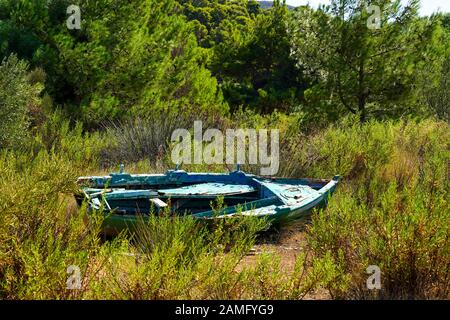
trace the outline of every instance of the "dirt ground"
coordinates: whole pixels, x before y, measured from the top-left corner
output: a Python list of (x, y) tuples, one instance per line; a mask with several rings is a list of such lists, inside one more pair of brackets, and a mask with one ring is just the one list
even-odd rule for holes
[[(258, 255), (269, 252), (274, 254), (280, 257), (280, 268), (290, 275), (294, 270), (297, 257), (301, 252), (305, 252), (307, 249), (306, 232), (306, 226), (305, 222), (294, 222), (294, 223), (271, 230), (265, 234), (263, 234), (261, 238), (253, 248), (250, 254), (245, 257), (241, 262), (241, 266), (250, 266), (255, 265), (258, 259)], [(307, 295), (304, 299), (330, 299), (329, 293), (325, 290), (320, 290)]]
[(273, 253), (281, 257), (280, 263), (283, 270), (286, 270), (287, 273), (291, 273), (294, 269), (296, 259), (299, 253), (307, 249), (305, 224), (301, 222), (297, 222), (292, 224), (271, 229), (260, 236), (260, 238), (255, 245), (249, 255), (244, 258), (242, 262), (245, 265), (251, 265), (256, 262), (259, 254), (264, 253)]

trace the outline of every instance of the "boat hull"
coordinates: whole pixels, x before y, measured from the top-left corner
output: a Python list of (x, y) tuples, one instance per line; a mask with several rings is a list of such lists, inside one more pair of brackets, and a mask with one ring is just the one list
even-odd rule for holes
[[(330, 180), (306, 179), (285, 179), (260, 177), (243, 173), (239, 171), (227, 174), (189, 173), (180, 170), (168, 172), (164, 175), (139, 175), (117, 174), (101, 177), (84, 177), (79, 179), (79, 183), (89, 182), (89, 186), (82, 187), (80, 193), (77, 197), (77, 201), (80, 205), (86, 201), (88, 208), (91, 212), (101, 210), (105, 216), (103, 223), (103, 234), (113, 235), (125, 230), (134, 231), (138, 225), (140, 221), (146, 221), (150, 215), (156, 215), (167, 214), (180, 216), (189, 215), (201, 221), (206, 221), (243, 216), (253, 216), (267, 219), (274, 224), (281, 224), (306, 217), (315, 208), (324, 208), (339, 182), (339, 175)], [(219, 210), (211, 210), (211, 202), (221, 197), (227, 206), (223, 209)]]

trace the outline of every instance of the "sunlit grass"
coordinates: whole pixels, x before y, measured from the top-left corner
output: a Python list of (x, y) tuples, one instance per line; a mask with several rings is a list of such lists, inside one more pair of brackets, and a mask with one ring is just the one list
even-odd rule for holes
[[(212, 224), (203, 224), (190, 217), (152, 217), (141, 223), (135, 235), (122, 235), (104, 242), (99, 234), (103, 214), (92, 215), (75, 206), (72, 195), (77, 189), (76, 178), (81, 175), (103, 174), (118, 170), (121, 158), (105, 167), (102, 156), (115, 138), (107, 133), (86, 134), (80, 127), (73, 128), (54, 117), (30, 141), (27, 149), (0, 151), (0, 299), (62, 299), (81, 298), (104, 299), (301, 299), (324, 287), (333, 298), (449, 298), (448, 278), (450, 209), (449, 202), (450, 129), (448, 124), (432, 120), (421, 121), (353, 123), (351, 119), (306, 136), (293, 126), (282, 124), (287, 128), (283, 134), (280, 176), (328, 178), (338, 173), (345, 176), (326, 210), (313, 213), (312, 222), (307, 223), (307, 249), (298, 255), (294, 270), (290, 273), (283, 269), (278, 254), (265, 253), (258, 255), (254, 264), (244, 265), (243, 259), (257, 242), (261, 230), (268, 228), (264, 221), (249, 217), (238, 219), (221, 219)], [(163, 172), (172, 166), (166, 153), (159, 163), (147, 158), (128, 163), (126, 169), (130, 172)], [(378, 265), (382, 271), (382, 288), (379, 292), (366, 290), (367, 265)], [(82, 277), (81, 288), (77, 290), (66, 289), (69, 265), (79, 265)], [(187, 166), (186, 170), (209, 171), (226, 171), (219, 168)]]

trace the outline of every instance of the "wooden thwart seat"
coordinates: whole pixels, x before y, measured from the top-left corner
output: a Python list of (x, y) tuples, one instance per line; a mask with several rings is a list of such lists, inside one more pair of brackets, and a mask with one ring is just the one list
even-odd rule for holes
[(160, 199), (158, 198), (151, 198), (150, 201), (152, 203), (158, 208), (163, 208), (168, 206), (169, 205)]

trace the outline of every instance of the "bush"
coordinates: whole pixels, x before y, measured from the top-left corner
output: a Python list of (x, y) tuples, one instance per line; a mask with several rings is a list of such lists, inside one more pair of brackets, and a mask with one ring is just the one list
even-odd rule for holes
[(27, 135), (27, 131), (29, 122), (28, 107), (32, 104), (36, 104), (43, 86), (39, 83), (32, 85), (28, 80), (27, 70), (28, 66), (26, 62), (18, 60), (15, 55), (11, 55), (8, 59), (3, 60), (0, 66), (0, 148), (12, 148), (22, 144), (24, 139)]
[(168, 115), (164, 117), (157, 117), (147, 120), (138, 118), (120, 123), (113, 123), (108, 126), (107, 131), (107, 135), (110, 143), (102, 152), (102, 160), (105, 166), (121, 163), (131, 163), (143, 160), (147, 160), (153, 163), (164, 158), (173, 131), (178, 128), (189, 127), (193, 125), (180, 116), (172, 115)]
[[(317, 258), (331, 254), (335, 263), (340, 266), (351, 279), (349, 287), (345, 290), (330, 289), (332, 296), (342, 298), (415, 299), (448, 298), (450, 293), (448, 285), (450, 250), (448, 238), (450, 231), (450, 167), (450, 132), (448, 124), (431, 121), (424, 121), (419, 123), (409, 122), (368, 123), (361, 127), (355, 126), (331, 128), (306, 142), (306, 154), (314, 160), (308, 163), (304, 151), (301, 153), (300, 168), (315, 175), (330, 175), (343, 172), (345, 178), (326, 210), (314, 215), (309, 232), (309, 243)], [(366, 268), (370, 265), (377, 265), (382, 271), (382, 290), (369, 291), (366, 286)]]
[[(70, 126), (58, 112), (48, 116), (45, 123), (37, 129), (28, 149), (0, 151), (0, 292), (1, 299), (62, 299), (83, 298), (106, 299), (115, 298), (138, 299), (305, 299), (321, 288), (327, 288), (332, 298), (448, 298), (449, 227), (450, 223), (449, 193), (450, 133), (449, 124), (432, 120), (415, 121), (353, 123), (351, 117), (322, 131), (306, 135), (286, 119), (281, 117), (283, 125), (282, 173), (289, 176), (326, 178), (339, 173), (345, 177), (325, 210), (314, 214), (308, 228), (307, 247), (297, 256), (294, 271), (284, 270), (278, 254), (265, 253), (248, 263), (244, 258), (257, 241), (259, 231), (266, 228), (264, 222), (250, 218), (238, 219), (221, 219), (208, 227), (189, 217), (151, 217), (132, 239), (123, 234), (112, 241), (101, 242), (98, 233), (102, 218), (101, 212), (89, 221), (85, 208), (78, 209), (72, 195), (77, 189), (75, 181), (78, 176), (100, 172), (101, 153), (114, 139), (107, 133), (84, 133), (81, 125)], [(382, 290), (368, 291), (366, 285), (368, 265), (378, 265), (382, 272)], [(81, 290), (66, 290), (69, 265), (79, 265), (82, 277)], [(213, 210), (220, 210), (221, 204), (212, 204)], [(134, 148), (138, 150), (141, 143), (136, 143)], [(276, 126), (277, 119), (269, 121)]]
[(167, 111), (164, 115), (156, 115), (150, 118), (131, 118), (125, 121), (105, 124), (106, 131), (105, 140), (108, 142), (101, 152), (102, 167), (115, 166), (121, 163), (133, 164), (144, 160), (151, 164), (158, 164), (161, 171), (164, 164), (173, 165), (168, 157), (170, 156), (170, 146), (172, 133), (177, 129), (192, 129), (195, 121), (201, 121), (204, 129), (208, 127), (222, 128), (223, 124), (223, 117), (212, 118), (205, 114), (188, 114), (171, 111)]
[(76, 171), (67, 160), (60, 156), (50, 156), (42, 151), (33, 159), (27, 155), (2, 152), (0, 156), (0, 169), (2, 173), (0, 184), (0, 299), (33, 299), (68, 298), (77, 292), (66, 290), (67, 266), (76, 265), (84, 271), (96, 257), (95, 252), (99, 250), (98, 233), (101, 219), (97, 219), (89, 226), (84, 223), (87, 214), (85, 210), (76, 211), (72, 193), (76, 188), (75, 181)]
[(160, 217), (150, 215), (146, 221), (142, 220), (138, 223), (137, 231), (127, 249), (128, 255), (116, 255), (107, 267), (108, 274), (99, 281), (99, 298), (105, 297), (105, 293), (108, 298), (143, 299), (203, 299), (238, 298), (240, 293), (235, 291), (236, 284), (242, 276), (235, 268), (255, 242), (256, 233), (265, 228), (267, 224), (264, 220), (248, 217), (242, 219), (230, 220), (223, 219), (211, 228), (203, 222), (196, 220), (190, 216), (170, 216), (169, 211)]

